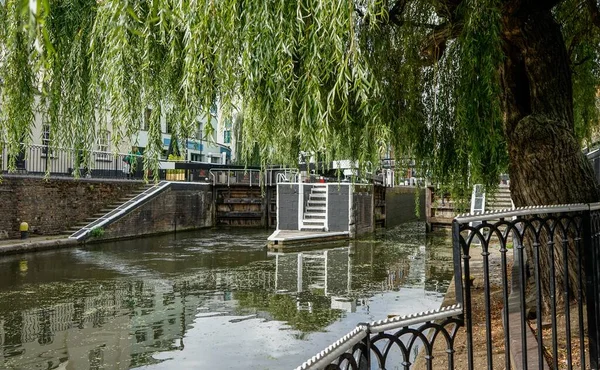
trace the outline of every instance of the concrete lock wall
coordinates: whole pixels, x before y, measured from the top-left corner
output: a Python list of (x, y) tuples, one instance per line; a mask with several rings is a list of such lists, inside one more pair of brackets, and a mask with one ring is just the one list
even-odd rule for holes
[(212, 186), (208, 184), (182, 183), (172, 183), (170, 187), (123, 217), (105, 227), (103, 236), (94, 240), (102, 240), (122, 238), (128, 238), (145, 235), (180, 231), (211, 227), (215, 225), (214, 214), (214, 207)]
[(11, 175), (4, 175), (0, 184), (0, 238), (20, 238), (19, 225), (23, 221), (28, 223), (30, 233), (34, 235), (52, 235), (62, 233), (72, 225), (92, 216), (106, 206), (129, 194), (142, 186), (142, 182), (128, 181), (113, 181), (89, 179), (57, 178), (51, 178), (47, 180), (38, 177)]
[(353, 195), (352, 212), (353, 216), (350, 225), (350, 230), (352, 234), (356, 236), (368, 233), (374, 232), (375, 228), (374, 221), (374, 212), (373, 214), (374, 202), (373, 187), (370, 185), (355, 185), (353, 191)]
[(278, 184), (277, 188), (278, 194), (277, 193), (278, 201), (278, 229), (283, 230), (298, 230), (298, 198), (299, 184)]
[[(406, 222), (415, 221), (425, 221), (426, 217), (425, 206), (425, 189), (417, 189), (414, 187), (395, 187), (395, 188), (386, 188), (386, 227), (390, 228)], [(418, 194), (419, 199), (418, 208), (416, 207), (417, 203), (415, 198)]]
[(333, 232), (340, 231), (349, 231), (349, 201), (350, 185), (344, 185), (330, 184), (328, 187), (328, 202), (327, 206), (328, 212), (328, 230)]

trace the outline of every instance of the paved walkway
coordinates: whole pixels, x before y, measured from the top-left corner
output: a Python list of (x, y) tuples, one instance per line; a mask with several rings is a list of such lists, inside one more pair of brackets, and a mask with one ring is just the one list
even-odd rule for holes
[(69, 239), (67, 235), (53, 235), (51, 236), (33, 236), (26, 239), (8, 239), (0, 240), (0, 256), (3, 255), (24, 253), (40, 251), (42, 250), (57, 249), (62, 247), (75, 245), (79, 242), (75, 239)]

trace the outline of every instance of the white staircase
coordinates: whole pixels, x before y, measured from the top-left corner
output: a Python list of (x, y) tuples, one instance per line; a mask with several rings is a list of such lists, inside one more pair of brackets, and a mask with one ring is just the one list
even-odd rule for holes
[[(474, 185), (471, 200), (471, 214), (479, 214), (491, 211), (499, 211), (513, 209), (514, 207), (511, 197), (510, 189), (508, 185), (499, 185), (495, 193), (490, 195), (485, 193), (482, 185)], [(488, 223), (494, 223), (500, 220), (497, 219), (488, 220)], [(476, 226), (479, 222), (470, 223), (471, 226)]]
[(488, 196), (486, 203), (486, 211), (497, 211), (509, 209), (513, 209), (514, 207), (511, 197), (510, 189), (508, 185), (500, 185), (498, 188), (496, 193), (492, 196)]
[(313, 185), (303, 214), (303, 219), (301, 227), (301, 231), (327, 231), (327, 185)]

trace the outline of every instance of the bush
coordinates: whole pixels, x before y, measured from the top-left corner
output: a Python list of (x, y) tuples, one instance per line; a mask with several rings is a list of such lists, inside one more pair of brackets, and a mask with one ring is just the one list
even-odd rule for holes
[(104, 234), (104, 229), (101, 227), (96, 227), (90, 230), (90, 237), (94, 238), (98, 238), (103, 236)]

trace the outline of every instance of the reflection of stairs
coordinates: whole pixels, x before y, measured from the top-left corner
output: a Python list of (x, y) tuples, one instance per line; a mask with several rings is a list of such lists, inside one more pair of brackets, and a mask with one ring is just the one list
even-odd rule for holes
[(326, 263), (327, 253), (319, 252), (321, 253), (303, 253), (303, 274), (305, 274), (309, 289), (326, 289)]
[(327, 213), (327, 185), (313, 185), (305, 210), (304, 209), (303, 220), (301, 230), (306, 231), (327, 231), (326, 219)]

